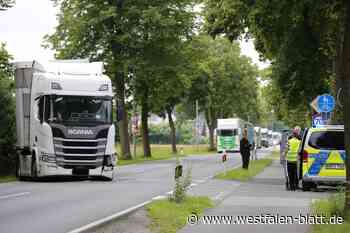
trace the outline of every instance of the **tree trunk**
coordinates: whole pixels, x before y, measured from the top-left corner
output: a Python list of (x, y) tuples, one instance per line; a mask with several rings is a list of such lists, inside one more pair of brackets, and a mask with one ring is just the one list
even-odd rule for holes
[(116, 74), (115, 81), (115, 86), (117, 94), (116, 95), (116, 102), (117, 104), (116, 113), (119, 119), (118, 120), (118, 127), (120, 139), (121, 151), (121, 158), (124, 159), (131, 159), (130, 148), (129, 136), (128, 129), (128, 117), (125, 104), (125, 97), (124, 93), (125, 89), (124, 74), (119, 72)]
[[(336, 99), (337, 103), (339, 102), (340, 100), (342, 105), (343, 103), (342, 99), (343, 95), (342, 89), (343, 87), (342, 61), (343, 51), (344, 35), (342, 32), (337, 40), (336, 56), (333, 63), (333, 74), (335, 75), (335, 79), (331, 86), (333, 94), (333, 95)], [(332, 115), (331, 122), (333, 124), (344, 124), (343, 119), (343, 113), (342, 108), (339, 104), (336, 104), (335, 108)]]
[(177, 154), (176, 141), (176, 130), (174, 122), (172, 118), (172, 108), (170, 107), (166, 109), (168, 117), (170, 129), (171, 131), (171, 138), (172, 152), (175, 154)]
[(346, 197), (345, 210), (348, 214), (350, 211), (350, 1), (345, 1), (346, 10), (345, 33), (344, 35), (343, 50), (341, 68), (341, 75), (343, 87), (342, 86), (343, 92), (343, 97), (344, 95), (343, 102), (344, 100), (343, 107), (343, 115), (345, 134), (345, 147), (347, 156), (346, 157), (346, 182), (347, 180), (346, 189)]
[(145, 94), (146, 98), (143, 99), (141, 105), (141, 121), (142, 139), (143, 145), (144, 157), (151, 157), (151, 152), (149, 138), (148, 119), (148, 112), (149, 114), (147, 99), (147, 94), (146, 96)]
[(214, 140), (214, 131), (216, 127), (216, 118), (214, 116), (212, 108), (208, 107), (210, 108), (205, 111), (205, 113), (206, 119), (209, 130), (209, 150), (212, 151), (216, 150)]
[(208, 127), (209, 129), (209, 150), (211, 151), (215, 150), (214, 135), (214, 129), (215, 129), (212, 125)]

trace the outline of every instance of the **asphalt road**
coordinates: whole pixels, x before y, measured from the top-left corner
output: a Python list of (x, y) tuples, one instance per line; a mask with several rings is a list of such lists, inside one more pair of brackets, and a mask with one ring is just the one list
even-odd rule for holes
[[(117, 168), (116, 179), (112, 182), (84, 180), (85, 181), (58, 181), (36, 182), (16, 182), (0, 184), (0, 233), (65, 233), (100, 219), (124, 210), (149, 200), (159, 195), (163, 195), (173, 189), (174, 185), (174, 170), (176, 163), (175, 159), (163, 161), (149, 162), (142, 164), (123, 166)], [(202, 183), (218, 172), (223, 170), (223, 165), (221, 161), (221, 155), (213, 154), (211, 155), (202, 155), (186, 157), (181, 159), (185, 169), (191, 167), (193, 183)], [(229, 160), (225, 163), (227, 168), (237, 166), (242, 162), (238, 153), (229, 154)], [(258, 156), (264, 156), (272, 151), (269, 149), (263, 149), (258, 152)]]

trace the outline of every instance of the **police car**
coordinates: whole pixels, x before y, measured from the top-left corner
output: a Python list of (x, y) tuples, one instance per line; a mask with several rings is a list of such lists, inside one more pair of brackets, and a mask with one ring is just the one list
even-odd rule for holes
[(346, 177), (346, 171), (345, 164), (346, 158), (344, 142), (344, 127), (341, 125), (325, 126), (318, 128), (313, 128), (305, 129), (299, 149), (298, 154), (298, 178), (302, 183), (302, 188), (305, 192), (313, 188), (317, 188), (317, 185), (337, 185), (345, 183)]

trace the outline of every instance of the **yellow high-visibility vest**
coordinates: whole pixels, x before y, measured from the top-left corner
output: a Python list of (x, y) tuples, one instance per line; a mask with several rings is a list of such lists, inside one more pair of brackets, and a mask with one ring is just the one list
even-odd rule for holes
[(301, 141), (299, 139), (292, 137), (294, 138), (289, 139), (288, 142), (289, 147), (286, 158), (287, 160), (288, 161), (292, 162), (296, 162), (297, 158), (297, 154), (299, 146)]

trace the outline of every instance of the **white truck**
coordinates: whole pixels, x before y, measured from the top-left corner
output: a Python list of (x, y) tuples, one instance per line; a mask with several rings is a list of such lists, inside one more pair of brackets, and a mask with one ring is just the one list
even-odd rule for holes
[(269, 130), (266, 128), (262, 128), (261, 131), (262, 138), (261, 141), (261, 145), (265, 147), (269, 147), (269, 139), (268, 134)]
[(85, 60), (63, 60), (50, 62), (44, 65), (36, 61), (15, 63), (16, 107), (17, 148), (18, 154), (17, 174), (20, 179), (30, 177), (34, 179), (42, 177), (67, 175), (72, 176), (100, 176), (112, 181), (116, 162), (115, 137), (115, 127), (112, 121), (112, 91), (111, 80), (103, 74), (103, 62), (89, 62)]
[(240, 147), (240, 141), (243, 136), (243, 131), (246, 127), (248, 134), (248, 139), (251, 144), (254, 144), (254, 128), (252, 124), (239, 118), (228, 118), (224, 119), (217, 119), (217, 127), (216, 131), (217, 137), (217, 152), (223, 152), (224, 150), (228, 152), (235, 152), (239, 151)]

